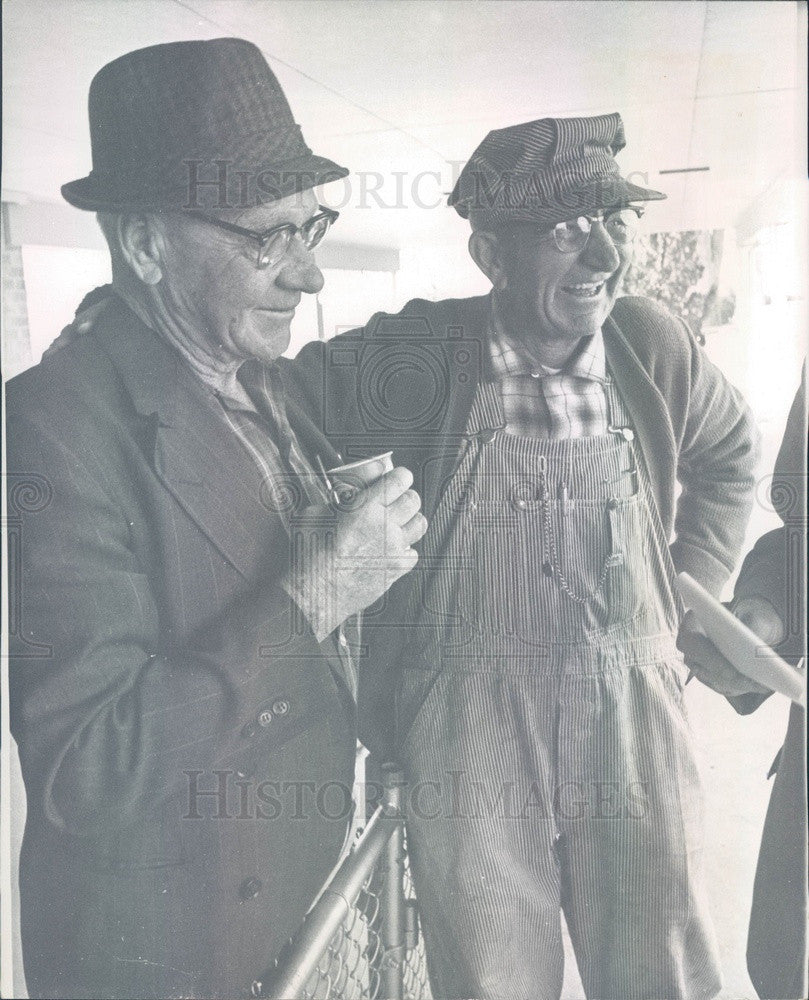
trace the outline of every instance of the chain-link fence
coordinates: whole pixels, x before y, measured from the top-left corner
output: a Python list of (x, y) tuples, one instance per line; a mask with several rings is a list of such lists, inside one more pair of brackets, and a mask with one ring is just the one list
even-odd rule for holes
[(402, 775), (392, 766), (384, 767), (384, 800), (359, 833), (358, 840), (323, 890), (298, 931), (283, 950), (271, 971), (253, 984), (253, 996), (281, 1000), (427, 1000), (431, 1000), (416, 900), (409, 871), (402, 808)]
[(405, 844), (404, 891), (406, 912), (406, 949), (402, 967), (402, 1000), (431, 1000), (432, 996), (427, 974), (425, 947), (420, 931), (417, 903), (409, 870), (408, 857)]

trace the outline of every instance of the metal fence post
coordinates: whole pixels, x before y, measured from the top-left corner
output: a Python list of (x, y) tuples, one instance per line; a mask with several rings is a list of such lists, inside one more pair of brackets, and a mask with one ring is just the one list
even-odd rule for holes
[(383, 878), (381, 936), (383, 956), (380, 974), (380, 996), (386, 1000), (402, 1000), (404, 993), (404, 967), (406, 955), (406, 923), (404, 885), (404, 871), (405, 867), (403, 793), (405, 786), (403, 772), (394, 764), (383, 764), (382, 769), (387, 815), (398, 815), (401, 819), (386, 845), (381, 873)]

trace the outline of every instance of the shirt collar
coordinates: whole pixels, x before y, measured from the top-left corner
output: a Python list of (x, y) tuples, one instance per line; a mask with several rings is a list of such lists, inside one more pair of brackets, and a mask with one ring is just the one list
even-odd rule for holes
[(602, 333), (600, 329), (591, 337), (583, 338), (577, 351), (561, 370), (551, 369), (540, 365), (529, 359), (507, 335), (498, 316), (496, 308), (492, 308), (490, 315), (489, 330), (489, 340), (493, 373), (496, 379), (517, 375), (529, 375), (535, 378), (549, 377), (559, 374), (603, 383), (607, 381), (605, 347)]

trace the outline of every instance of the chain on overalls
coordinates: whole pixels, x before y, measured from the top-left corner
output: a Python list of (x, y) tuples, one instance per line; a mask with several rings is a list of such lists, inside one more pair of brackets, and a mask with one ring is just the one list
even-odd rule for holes
[(701, 798), (682, 697), (684, 666), (675, 645), (678, 616), (670, 554), (619, 394), (607, 384), (612, 422), (625, 430), (599, 437), (552, 440), (479, 432), (500, 402), (494, 384), (482, 384), (469, 420), (469, 444), (433, 518), (420, 564), (420, 585), (410, 613), (426, 637), (410, 652), (397, 697), (397, 738), (410, 785), (408, 833), (435, 997), (559, 998), (564, 973), (560, 907), (564, 910), (588, 998), (710, 998), (720, 985), (711, 926), (701, 882)]

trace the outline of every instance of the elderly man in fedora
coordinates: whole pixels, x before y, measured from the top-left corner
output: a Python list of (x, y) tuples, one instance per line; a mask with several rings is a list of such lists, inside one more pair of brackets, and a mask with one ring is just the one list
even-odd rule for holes
[[(564, 911), (588, 998), (709, 998), (721, 988), (717, 954), (702, 880), (701, 793), (682, 696), (687, 672), (677, 645), (681, 619), (674, 574), (683, 569), (717, 594), (737, 560), (752, 502), (756, 437), (750, 413), (680, 320), (647, 298), (618, 298), (643, 204), (665, 196), (622, 179), (614, 156), (626, 143), (618, 113), (586, 118), (542, 119), (489, 133), (464, 167), (449, 202), (472, 227), (468, 250), (493, 287), (486, 297), (436, 302), (413, 300), (397, 316), (377, 315), (365, 328), (304, 349), (295, 362), (300, 387), (339, 447), (387, 445), (415, 475), (429, 524), (418, 569), (392, 587), (383, 606), (363, 619), (369, 655), (359, 694), (366, 742), (380, 754), (398, 753), (409, 781), (408, 838), (434, 996), (443, 998), (558, 999), (564, 978), (560, 911)], [(395, 706), (395, 746), (387, 739), (389, 707)]]
[[(286, 398), (277, 359), (288, 345), (290, 322), (301, 296), (323, 287), (311, 252), (338, 214), (319, 207), (312, 189), (348, 172), (308, 149), (277, 81), (257, 47), (237, 38), (154, 46), (129, 53), (104, 67), (91, 83), (89, 102), (94, 170), (62, 188), (70, 204), (97, 213), (112, 256), (113, 290), (98, 307), (91, 329), (7, 385), (9, 501), (22, 517), (21, 594), (21, 628), (11, 641), (11, 726), (19, 748), (27, 796), (27, 820), (20, 862), (21, 930), (29, 995), (62, 998), (234, 997), (248, 995), (305, 913), (340, 854), (348, 824), (356, 742), (356, 663), (343, 624), (413, 566), (425, 524), (408, 470), (396, 468), (367, 490), (350, 511), (328, 507), (312, 463), (340, 464), (318, 427)], [(17, 503), (34, 489), (43, 503)]]

